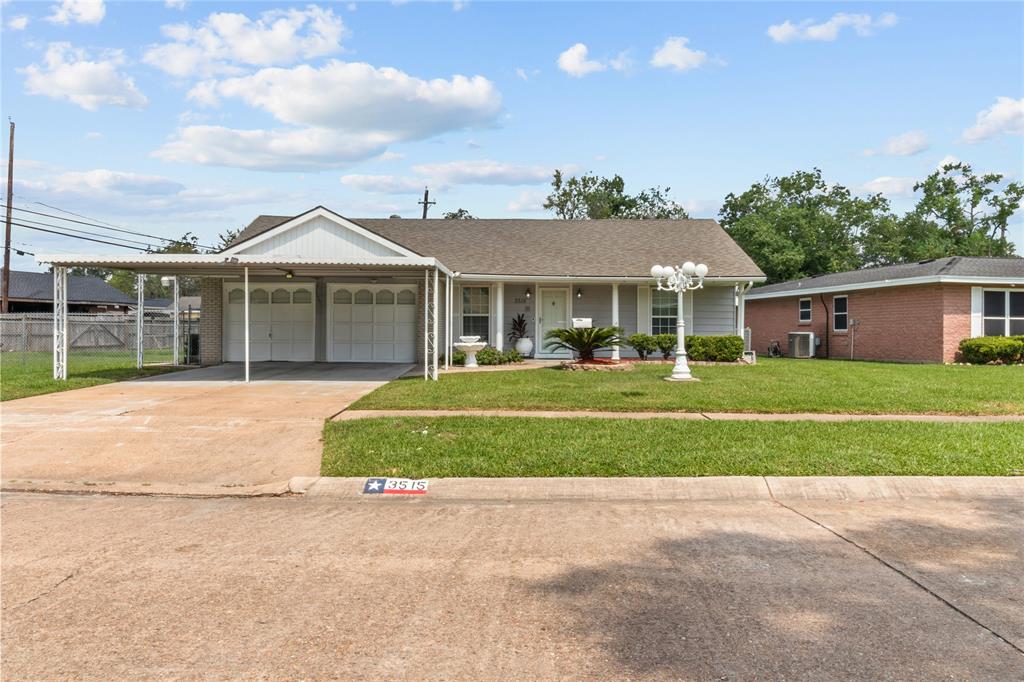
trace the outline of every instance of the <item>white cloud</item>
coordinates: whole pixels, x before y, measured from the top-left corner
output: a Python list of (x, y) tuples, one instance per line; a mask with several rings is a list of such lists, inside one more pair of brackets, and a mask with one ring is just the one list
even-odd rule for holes
[(66, 99), (90, 111), (95, 111), (104, 105), (134, 108), (145, 108), (149, 101), (135, 86), (133, 79), (118, 69), (126, 62), (120, 50), (107, 51), (101, 58), (91, 59), (84, 50), (72, 47), (69, 43), (50, 43), (45, 54), (43, 65), (31, 65), (21, 70), (26, 76), (25, 86), (27, 94), (42, 95), (55, 99)]
[(554, 166), (509, 164), (490, 160), (463, 160), (443, 163), (414, 165), (411, 170), (419, 175), (445, 185), (466, 184), (501, 185), (513, 185), (534, 184), (550, 181), (554, 170)]
[(634, 64), (634, 62), (628, 50), (620, 52), (614, 59), (609, 60), (608, 64), (613, 70), (623, 72), (631, 70)]
[(1024, 135), (1024, 97), (1018, 100), (1008, 97), (998, 97), (995, 104), (977, 114), (975, 124), (963, 132), (962, 138), (965, 142), (976, 143), (1001, 134), (1014, 135)]
[(961, 161), (956, 156), (950, 155), (946, 155), (939, 160), (936, 166), (936, 170), (942, 170), (946, 165), (959, 163)]
[(607, 69), (608, 66), (598, 61), (588, 59), (588, 49), (586, 45), (582, 43), (576, 43), (559, 55), (557, 62), (559, 68), (570, 75), (576, 77), (582, 77), (591, 73), (603, 71)]
[(517, 67), (515, 70), (516, 75), (523, 81), (528, 81), (529, 77), (526, 71), (522, 67)]
[(164, 0), (164, 6), (170, 9), (183, 10), (187, 4), (187, 0)]
[(871, 194), (880, 193), (892, 197), (910, 197), (913, 193), (913, 187), (916, 183), (918, 179), (911, 177), (901, 177), (881, 176), (863, 184), (862, 189)]
[(46, 18), (49, 22), (67, 25), (71, 23), (96, 24), (101, 22), (105, 15), (105, 5), (103, 0), (62, 0), (61, 4), (52, 6), (52, 14)]
[(894, 27), (898, 22), (898, 17), (892, 13), (886, 13), (874, 18), (867, 14), (859, 14), (837, 13), (825, 22), (815, 24), (813, 19), (808, 19), (795, 24), (788, 20), (768, 28), (767, 33), (772, 40), (778, 43), (786, 43), (796, 41), (835, 41), (843, 29), (849, 27), (860, 37), (872, 36), (877, 29)]
[(161, 32), (172, 41), (150, 47), (142, 58), (146, 63), (177, 77), (239, 73), (241, 66), (267, 66), (293, 63), (300, 60), (332, 55), (342, 51), (341, 39), (347, 32), (342, 20), (330, 10), (311, 5), (304, 9), (274, 10), (263, 12), (256, 21), (241, 13), (212, 13), (195, 27), (189, 24), (174, 24), (162, 26)]
[(469, 4), (468, 0), (453, 0), (452, 7), (453, 11), (458, 12), (464, 10)]
[(400, 160), (405, 158), (405, 154), (397, 152), (391, 151), (386, 151), (377, 157), (377, 161), (389, 161)]
[(925, 133), (921, 131), (912, 131), (889, 138), (883, 147), (877, 150), (873, 149), (864, 150), (864, 156), (872, 156), (879, 154), (897, 156), (909, 156), (917, 154), (928, 149), (930, 145), (927, 137)]
[(29, 23), (29, 17), (25, 15), (18, 15), (11, 18), (7, 23), (8, 29), (15, 31), (20, 31), (25, 29)]
[(163, 159), (250, 168), (289, 169), (335, 167), (382, 154), (391, 143), (426, 139), (446, 132), (494, 125), (501, 109), (501, 96), (492, 83), (482, 76), (424, 80), (392, 68), (377, 68), (365, 63), (348, 63), (333, 60), (319, 68), (308, 66), (263, 69), (249, 76), (198, 83), (188, 97), (204, 105), (214, 105), (222, 98), (234, 98), (274, 116), (278, 121), (299, 128), (274, 130), (236, 130), (212, 126), (193, 126), (179, 130), (178, 137), (157, 151), (157, 156)]
[(92, 131), (85, 134), (85, 138), (89, 140), (97, 140), (103, 138), (103, 134), (99, 132)]
[(466, 146), (472, 149), (480, 149), (483, 145), (474, 139), (470, 139), (466, 141)]
[(433, 189), (442, 189), (457, 185), (527, 185), (547, 182), (552, 176), (554, 166), (509, 164), (490, 160), (466, 160), (441, 163), (413, 165), (411, 169), (414, 174), (410, 176), (350, 174), (342, 176), (341, 183), (347, 186), (370, 192), (390, 194), (402, 194), (421, 191), (424, 186), (429, 186)]
[(62, 193), (81, 193), (98, 192), (114, 194), (149, 195), (147, 196), (175, 194), (185, 189), (184, 185), (165, 177), (101, 169), (82, 172), (69, 172), (56, 176), (51, 183), (55, 191)]
[(706, 63), (708, 59), (706, 52), (691, 49), (686, 46), (689, 41), (686, 37), (669, 37), (660, 47), (656, 49), (650, 61), (651, 65), (658, 68), (672, 68), (678, 71), (684, 71), (697, 68)]
[(152, 156), (167, 161), (196, 163), (201, 165), (224, 166), (261, 170), (294, 171), (336, 167), (377, 156), (385, 152), (388, 144), (394, 141), (393, 137), (377, 133), (346, 133), (319, 127), (279, 130), (242, 130), (210, 125), (193, 125), (180, 129), (174, 138), (155, 151)]
[(544, 210), (543, 205), (548, 193), (538, 190), (527, 190), (520, 193), (514, 198), (507, 203), (506, 208), (507, 212), (516, 213), (539, 212)]

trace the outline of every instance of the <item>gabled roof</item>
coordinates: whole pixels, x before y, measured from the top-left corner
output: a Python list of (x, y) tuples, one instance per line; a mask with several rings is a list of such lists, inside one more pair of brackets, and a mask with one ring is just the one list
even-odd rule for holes
[(874, 267), (811, 277), (758, 287), (747, 294), (747, 299), (767, 298), (791, 295), (820, 293), (850, 289), (871, 288), (940, 282), (1017, 283), (1024, 284), (1024, 257), (997, 258), (953, 256), (916, 262)]
[[(764, 274), (714, 220), (617, 220), (497, 219), (446, 220), (442, 219), (392, 219), (347, 219), (366, 229), (419, 254), (436, 258), (451, 269), (465, 274), (602, 277), (648, 277), (651, 266), (657, 263), (677, 264), (687, 260), (707, 263), (711, 277), (763, 278)], [(290, 220), (293, 216), (260, 215), (232, 241), (231, 247), (265, 233)]]
[[(136, 303), (135, 299), (117, 289), (98, 277), (86, 276), (68, 276), (68, 302), (81, 304), (130, 305)], [(53, 302), (53, 274), (44, 272), (12, 271), (10, 273), (9, 297), (13, 300)]]

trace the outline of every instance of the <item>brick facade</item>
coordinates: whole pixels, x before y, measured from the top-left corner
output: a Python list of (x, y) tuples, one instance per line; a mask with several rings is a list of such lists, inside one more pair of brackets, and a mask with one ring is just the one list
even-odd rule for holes
[(223, 286), (223, 281), (218, 278), (203, 278), (200, 285), (202, 301), (202, 306), (199, 325), (200, 329), (200, 364), (205, 365), (220, 364), (223, 360), (222, 346)]
[[(751, 328), (752, 349), (766, 355), (769, 342), (776, 338), (784, 351), (788, 356), (788, 333), (794, 331), (812, 331), (821, 342), (817, 349), (816, 357), (925, 363), (952, 362), (960, 340), (970, 335), (970, 287), (965, 285), (934, 284), (856, 290), (804, 296), (797, 294), (780, 298), (746, 301), (746, 325)], [(858, 322), (846, 332), (830, 331), (834, 296), (848, 296), (848, 317)], [(803, 297), (812, 300), (812, 319), (810, 324), (799, 324), (798, 319), (799, 300)], [(826, 321), (829, 332), (826, 340)]]

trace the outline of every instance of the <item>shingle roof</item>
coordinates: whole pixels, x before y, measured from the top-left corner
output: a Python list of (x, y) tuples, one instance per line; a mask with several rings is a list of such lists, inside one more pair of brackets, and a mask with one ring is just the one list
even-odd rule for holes
[(750, 292), (749, 297), (755, 297), (760, 294), (779, 293), (791, 291), (795, 293), (829, 287), (853, 286), (921, 277), (983, 277), (995, 280), (1007, 278), (1024, 278), (1024, 258), (997, 258), (953, 256), (917, 262), (875, 267), (811, 277), (758, 287)]
[[(135, 299), (125, 294), (98, 277), (84, 276), (68, 276), (68, 303), (121, 304), (134, 304)], [(51, 273), (19, 271), (11, 270), (9, 295), (12, 300), (53, 302), (53, 277)]]
[[(676, 264), (686, 260), (707, 263), (711, 277), (762, 277), (763, 272), (713, 219), (674, 220), (473, 219), (469, 220), (419, 219), (349, 219), (357, 224), (423, 256), (438, 258), (448, 268), (461, 273), (546, 276), (647, 276), (654, 263)], [(292, 216), (261, 215), (242, 231), (232, 245), (245, 241), (290, 220)]]

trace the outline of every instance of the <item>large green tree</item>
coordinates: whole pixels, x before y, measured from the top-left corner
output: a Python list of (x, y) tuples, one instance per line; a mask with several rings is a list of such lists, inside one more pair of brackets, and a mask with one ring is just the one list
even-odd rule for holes
[[(190, 254), (200, 253), (197, 236), (188, 231), (183, 237), (168, 244), (153, 253)], [(109, 283), (116, 288), (131, 296), (136, 296), (136, 278), (133, 272), (117, 270), (110, 275)], [(172, 290), (162, 285), (160, 276), (148, 275), (145, 279), (143, 291), (145, 299), (158, 298), (169, 298), (172, 294)], [(200, 286), (198, 279), (190, 277), (179, 277), (179, 295), (198, 295)]]
[(444, 219), (454, 219), (458, 220), (469, 219), (476, 219), (467, 209), (459, 208), (454, 211), (445, 212), (442, 217)]
[(879, 195), (863, 198), (854, 196), (846, 187), (825, 182), (820, 169), (798, 171), (784, 177), (767, 178), (738, 195), (731, 193), (726, 197), (719, 215), (722, 226), (765, 272), (769, 283), (856, 268), (862, 263), (858, 243), (861, 234), (893, 220), (887, 199)]
[(688, 217), (686, 210), (667, 196), (671, 188), (655, 186), (634, 195), (626, 193), (624, 179), (618, 175), (608, 178), (597, 176), (589, 173), (566, 178), (560, 170), (556, 170), (551, 185), (552, 189), (543, 205), (545, 209), (553, 211), (559, 219), (598, 219), (613, 218), (654, 219), (684, 219)]

